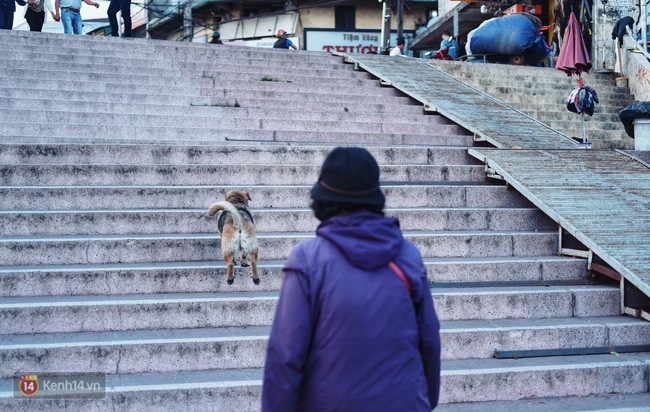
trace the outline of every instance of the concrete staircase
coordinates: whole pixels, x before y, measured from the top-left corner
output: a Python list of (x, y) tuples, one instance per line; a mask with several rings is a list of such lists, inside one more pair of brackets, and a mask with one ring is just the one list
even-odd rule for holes
[[(473, 63), (426, 60), (440, 69), (492, 96), (568, 136), (582, 139), (582, 124), (580, 115), (567, 110), (565, 100), (573, 89), (578, 87), (576, 76), (570, 77), (558, 70), (546, 68), (485, 63)], [(597, 74), (593, 72), (582, 75), (586, 84), (594, 88), (598, 94), (600, 101), (592, 117), (585, 115), (585, 124), (587, 140), (593, 144), (593, 149), (634, 149), (634, 141), (626, 134), (617, 113), (635, 100), (627, 87), (620, 87), (615, 85), (615, 74)]]
[[(526, 411), (538, 405), (555, 405), (559, 409), (614, 409), (649, 404), (649, 353), (496, 359), (495, 350), (555, 349), (648, 344), (650, 323), (619, 316), (618, 288), (588, 282), (585, 260), (557, 256), (557, 227), (518, 193), (497, 182), (486, 180), (483, 167), (465, 153), (473, 137), (441, 116), (425, 115), (415, 102), (326, 54), (33, 33), (0, 32), (0, 106), (4, 115), (0, 123), (0, 227), (0, 410), (258, 410), (265, 347), (282, 277), (282, 263), (292, 245), (313, 235), (317, 222), (307, 208), (309, 192), (324, 156), (336, 144), (366, 145), (380, 162), (388, 214), (398, 216), (406, 236), (419, 246), (427, 266), (442, 327), (444, 369), (440, 410), (512, 408)], [(249, 189), (260, 242), (261, 285), (255, 287), (245, 269), (237, 268), (234, 286), (227, 286), (214, 221), (205, 215), (207, 207), (232, 187)], [(12, 375), (28, 372), (106, 372), (108, 395), (104, 399), (12, 400)]]

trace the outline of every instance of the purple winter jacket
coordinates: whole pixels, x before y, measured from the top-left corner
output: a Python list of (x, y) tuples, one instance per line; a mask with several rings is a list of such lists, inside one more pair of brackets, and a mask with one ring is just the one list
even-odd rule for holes
[[(291, 251), (284, 268), (285, 275), (268, 345), (262, 392), (262, 410), (284, 412), (295, 411), (429, 411), (437, 405), (440, 386), (440, 348), (439, 325), (422, 259), (416, 247), (409, 241), (403, 239), (397, 219), (363, 211), (333, 217), (321, 223), (317, 230), (317, 237), (302, 242)], [(407, 277), (411, 290), (409, 297), (404, 281), (387, 265), (394, 261)]]

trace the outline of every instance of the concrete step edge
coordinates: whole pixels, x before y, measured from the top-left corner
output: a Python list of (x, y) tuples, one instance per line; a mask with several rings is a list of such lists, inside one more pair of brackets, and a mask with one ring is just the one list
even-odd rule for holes
[[(0, 266), (0, 276), (18, 273), (29, 273), (58, 271), (59, 272), (80, 273), (88, 271), (104, 271), (137, 270), (156, 271), (164, 269), (211, 269), (216, 266), (223, 266), (223, 261), (214, 260), (208, 261), (165, 262), (147, 263), (78, 264), (74, 265), (44, 265)], [(423, 258), (425, 265), (448, 264), (474, 264), (520, 262), (551, 262), (566, 263), (575, 262), (577, 258), (560, 256), (513, 256), (509, 257), (449, 257)], [(260, 260), (257, 267), (276, 268), (282, 268), (285, 260)]]
[[(90, 307), (120, 305), (118, 306), (135, 305), (148, 305), (208, 303), (217, 302), (244, 302), (258, 300), (269, 301), (277, 301), (279, 296), (279, 290), (254, 292), (248, 291), (225, 292), (221, 291), (206, 293), (207, 292), (187, 293), (170, 292), (155, 294), (127, 294), (105, 295), (65, 295), (49, 296), (9, 297), (5, 296), (0, 304), (0, 310), (15, 309)], [(484, 287), (433, 287), (431, 291), (434, 300), (440, 296), (492, 296), (520, 294), (524, 295), (537, 294), (551, 295), (563, 293), (584, 292), (595, 292), (617, 290), (614, 286), (598, 285), (583, 285), (561, 286), (552, 284), (547, 286), (519, 286), (515, 284), (511, 287), (502, 286)], [(447, 325), (459, 329), (464, 321), (455, 321), (459, 323)], [(594, 317), (590, 320), (606, 320)]]
[[(162, 240), (192, 240), (215, 239), (215, 233), (163, 233), (161, 234), (141, 234), (87, 235), (79, 235), (25, 236), (0, 236), (0, 242), (30, 243), (35, 242), (62, 242), (95, 241)], [(447, 230), (440, 231), (422, 230), (420, 231), (403, 231), (404, 236), (408, 238), (425, 238), (457, 236), (551, 236), (556, 235), (555, 231), (537, 231), (525, 230), (521, 231), (505, 230), (459, 230), (455, 231)], [(258, 232), (256, 235), (258, 239), (303, 239), (315, 237), (314, 233), (304, 232)]]
[[(61, 334), (43, 334), (3, 335), (0, 345), (0, 351), (34, 349), (99, 346), (189, 343), (260, 340), (267, 340), (270, 333), (270, 326), (258, 326), (232, 327), (152, 330), (97, 332), (72, 332)], [(441, 326), (441, 334), (475, 332), (493, 330), (506, 331), (516, 329), (522, 330), (585, 327), (617, 327), (634, 325), (650, 329), (650, 325), (643, 320), (621, 316), (614, 316), (587, 318), (518, 319), (502, 319), (497, 322), (487, 321), (445, 321)]]

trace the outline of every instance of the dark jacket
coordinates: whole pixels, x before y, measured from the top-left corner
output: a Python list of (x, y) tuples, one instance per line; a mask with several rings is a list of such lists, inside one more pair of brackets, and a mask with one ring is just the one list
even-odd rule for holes
[[(262, 411), (428, 411), (437, 405), (440, 385), (440, 347), (439, 326), (424, 265), (418, 250), (411, 242), (403, 239), (397, 220), (365, 211), (332, 217), (321, 223), (317, 230), (317, 237), (302, 242), (291, 251), (284, 268), (285, 275), (270, 336), (264, 373)], [(399, 266), (408, 280), (411, 290), (410, 297), (403, 281), (387, 264), (392, 261)]]
[(274, 43), (273, 48), (287, 49), (290, 48), (293, 43), (289, 40), (285, 38), (278, 38), (278, 40)]
[(26, 2), (23, 0), (0, 0), (0, 7), (7, 9), (10, 11), (14, 11), (15, 13), (16, 7), (15, 3), (17, 3), (21, 6), (25, 6)]
[(612, 31), (612, 39), (618, 39), (619, 46), (623, 46), (623, 39), (626, 33), (626, 27), (633, 28), (634, 20), (632, 17), (627, 16), (620, 19), (616, 22), (614, 27)]

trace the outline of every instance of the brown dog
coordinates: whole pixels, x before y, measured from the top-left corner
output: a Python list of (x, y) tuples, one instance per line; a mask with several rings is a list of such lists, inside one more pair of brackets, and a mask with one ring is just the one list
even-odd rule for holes
[(248, 201), (252, 200), (248, 192), (243, 190), (231, 190), (226, 193), (224, 201), (213, 203), (208, 210), (208, 216), (214, 216), (218, 211), (222, 211), (218, 217), (218, 227), (221, 238), (221, 246), (223, 257), (227, 265), (227, 283), (232, 285), (234, 281), (234, 269), (236, 257), (241, 253), (241, 267), (247, 267), (249, 259), (254, 285), (260, 283), (257, 271), (257, 262), (259, 245), (256, 238), (254, 220), (248, 208)]

